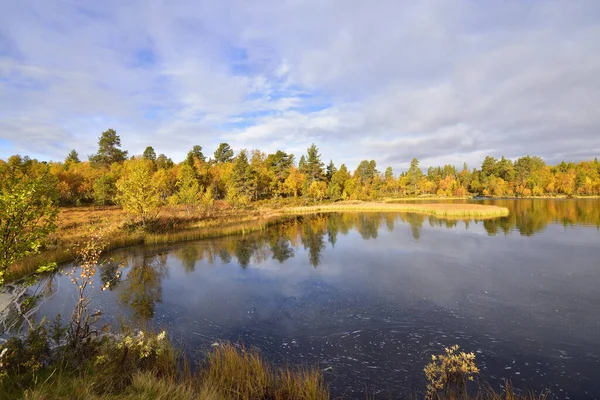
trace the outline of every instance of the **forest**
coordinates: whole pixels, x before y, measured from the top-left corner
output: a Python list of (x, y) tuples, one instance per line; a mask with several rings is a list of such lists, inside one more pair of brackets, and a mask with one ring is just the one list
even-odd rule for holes
[(120, 204), (143, 217), (161, 204), (180, 205), (190, 210), (196, 207), (209, 207), (214, 200), (224, 200), (233, 205), (243, 205), (260, 200), (289, 197), (301, 197), (317, 201), (358, 200), (374, 200), (386, 197), (436, 196), (449, 197), (487, 196), (491, 197), (580, 196), (600, 195), (600, 163), (598, 159), (576, 162), (562, 162), (557, 165), (547, 165), (540, 157), (527, 155), (514, 161), (504, 158), (486, 157), (480, 168), (469, 168), (465, 163), (461, 169), (451, 165), (429, 167), (425, 173), (416, 158), (411, 161), (409, 169), (395, 176), (390, 166), (381, 171), (375, 160), (362, 160), (354, 171), (344, 164), (338, 166), (331, 160), (326, 166), (315, 143), (297, 161), (295, 156), (280, 150), (269, 155), (259, 150), (242, 149), (236, 153), (227, 143), (222, 143), (209, 158), (204, 154), (202, 146), (197, 145), (192, 148), (183, 162), (175, 163), (164, 154), (159, 154), (149, 145), (141, 155), (129, 156), (128, 152), (122, 149), (119, 135), (111, 128), (101, 134), (98, 143), (98, 151), (83, 161), (75, 150), (69, 153), (63, 162), (46, 162), (15, 154), (6, 161), (0, 160), (0, 185), (15, 179), (40, 179), (53, 198), (63, 206), (88, 204), (105, 205)]

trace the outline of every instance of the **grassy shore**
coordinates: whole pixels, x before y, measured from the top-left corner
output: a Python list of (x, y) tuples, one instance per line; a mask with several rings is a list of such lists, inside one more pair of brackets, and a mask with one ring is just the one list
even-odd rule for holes
[(569, 196), (562, 194), (558, 194), (554, 195), (530, 196), (517, 196), (513, 195), (499, 196), (489, 196), (481, 197), (476, 195), (462, 196), (459, 197), (455, 196), (422, 195), (415, 197), (388, 197), (383, 199), (382, 201), (392, 203), (409, 201), (413, 202), (417, 201), (421, 202), (432, 201), (462, 200), (479, 199), (487, 199), (491, 200), (498, 199), (599, 199), (600, 195), (573, 195)]
[(451, 204), (437, 203), (431, 204), (383, 203), (370, 202), (364, 203), (339, 203), (305, 207), (297, 207), (287, 208), (283, 210), (284, 213), (297, 214), (321, 212), (399, 212), (416, 213), (432, 215), (439, 217), (474, 217), (479, 219), (486, 218), (492, 218), (509, 215), (509, 209), (502, 207), (473, 204)]
[(187, 212), (184, 208), (164, 207), (153, 222), (144, 227), (134, 221), (131, 216), (119, 207), (77, 207), (61, 208), (58, 220), (58, 230), (50, 236), (47, 244), (37, 256), (26, 259), (12, 266), (9, 271), (10, 279), (17, 280), (34, 273), (41, 264), (50, 262), (63, 263), (72, 260), (74, 256), (72, 249), (79, 239), (87, 233), (91, 225), (98, 225), (104, 228), (108, 241), (106, 250), (112, 250), (135, 245), (172, 243), (230, 235), (243, 234), (263, 230), (274, 224), (279, 223), (296, 215), (323, 212), (403, 212), (427, 214), (442, 218), (452, 218), (471, 217), (480, 219), (491, 218), (508, 215), (508, 209), (500, 207), (471, 204), (409, 204), (374, 202), (340, 202), (331, 204), (305, 205), (303, 200), (279, 202), (259, 202), (250, 207), (242, 209), (232, 209), (223, 202), (216, 202), (215, 207), (208, 212)]
[[(68, 344), (51, 347), (53, 332), (38, 325), (25, 339), (14, 338), (0, 347), (4, 358), (0, 383), (0, 399), (52, 400), (58, 399), (87, 400), (147, 399), (182, 400), (202, 399), (207, 400), (235, 399), (244, 400), (329, 400), (331, 396), (324, 371), (315, 366), (276, 367), (266, 362), (257, 349), (250, 349), (242, 345), (221, 342), (214, 344), (212, 350), (205, 355), (196, 368), (191, 368), (189, 362), (171, 343), (165, 333), (131, 332), (118, 336), (107, 336), (88, 343), (85, 352), (75, 356)], [(517, 394), (508, 381), (500, 391), (481, 380), (470, 384), (469, 374), (454, 371), (454, 363), (450, 363), (438, 371), (446, 376), (452, 377), (448, 384), (430, 394), (429, 399), (496, 400), (544, 400), (547, 395)], [(423, 397), (424, 391), (408, 397), (414, 399)]]

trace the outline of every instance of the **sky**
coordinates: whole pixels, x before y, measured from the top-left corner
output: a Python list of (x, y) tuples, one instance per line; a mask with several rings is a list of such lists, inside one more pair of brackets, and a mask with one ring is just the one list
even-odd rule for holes
[(407, 168), (413, 156), (419, 158), (422, 167), (445, 164), (478, 166), (486, 155), (515, 159), (528, 154), (541, 156), (549, 163), (600, 157), (600, 1), (596, 0), (254, 0), (180, 0), (174, 1), (142, 0), (0, 0), (0, 159), (17, 153), (45, 160), (63, 160), (72, 148), (85, 158), (96, 151), (99, 134), (110, 128), (116, 130), (129, 154), (141, 154), (147, 145), (179, 162), (194, 145), (202, 145), (205, 155), (211, 155), (221, 141), (229, 143), (235, 151), (257, 148), (268, 153), (280, 149), (300, 156), (314, 142), (325, 160), (354, 167), (362, 160), (376, 159), (379, 171), (390, 165), (397, 171)]

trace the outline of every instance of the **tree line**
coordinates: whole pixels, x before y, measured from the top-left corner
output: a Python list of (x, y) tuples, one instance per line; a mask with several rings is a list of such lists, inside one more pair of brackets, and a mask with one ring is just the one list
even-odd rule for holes
[(183, 162), (175, 163), (164, 154), (157, 154), (149, 145), (141, 155), (129, 156), (127, 151), (122, 149), (119, 135), (111, 128), (100, 135), (97, 153), (91, 155), (83, 162), (75, 150), (71, 151), (63, 162), (42, 162), (15, 154), (6, 161), (0, 160), (0, 176), (3, 182), (20, 175), (35, 179), (44, 176), (45, 186), (51, 188), (54, 196), (61, 205), (95, 204), (103, 205), (120, 204), (143, 217), (149, 216), (159, 204), (182, 204), (189, 210), (200, 206), (211, 207), (213, 200), (226, 200), (233, 205), (246, 204), (253, 201), (286, 197), (303, 197), (315, 200), (370, 200), (385, 197), (406, 197), (422, 195), (453, 196), (460, 197), (472, 195), (504, 197), (519, 197), (553, 195), (600, 195), (600, 163), (597, 159), (576, 163), (564, 161), (557, 165), (548, 165), (538, 156), (525, 156), (514, 161), (504, 158), (486, 157), (480, 168), (469, 169), (465, 163), (461, 169), (448, 165), (421, 170), (418, 159), (413, 159), (408, 170), (396, 176), (390, 166), (381, 173), (375, 160), (363, 160), (353, 172), (345, 165), (336, 166), (332, 160), (326, 166), (316, 145), (312, 144), (296, 163), (295, 156), (280, 150), (270, 154), (257, 150), (240, 150), (236, 155), (228, 143), (222, 143), (210, 158), (205, 155), (201, 146), (197, 145), (192, 148)]

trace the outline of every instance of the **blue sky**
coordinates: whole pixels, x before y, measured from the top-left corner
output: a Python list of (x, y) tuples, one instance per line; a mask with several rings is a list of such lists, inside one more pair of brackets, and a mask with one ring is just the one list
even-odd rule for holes
[(563, 1), (519, 0), (380, 0), (373, 2), (357, 0), (157, 1), (0, 0), (0, 159), (17, 153), (61, 161), (73, 147), (84, 157), (95, 152), (98, 135), (110, 127), (119, 132), (124, 148), (137, 155), (148, 145), (178, 161), (197, 143), (210, 155), (220, 142), (228, 142), (236, 150), (257, 148), (269, 152), (279, 149), (299, 155), (314, 141), (325, 159), (355, 167), (361, 159), (376, 159), (380, 171), (390, 164), (397, 171), (407, 167), (412, 157), (418, 157), (424, 167), (445, 163), (478, 166), (486, 155), (516, 157), (528, 154), (542, 155), (548, 162), (587, 159), (600, 155), (600, 2), (593, 0)]

